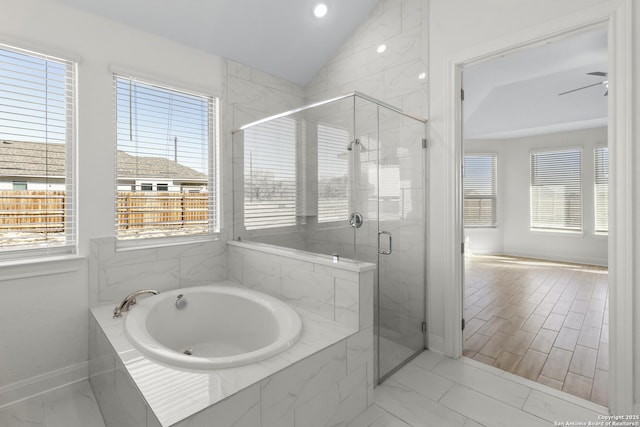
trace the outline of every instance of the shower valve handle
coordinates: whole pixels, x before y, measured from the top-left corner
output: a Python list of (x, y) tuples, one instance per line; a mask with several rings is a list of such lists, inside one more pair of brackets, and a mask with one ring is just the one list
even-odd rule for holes
[(354, 228), (358, 228), (362, 226), (364, 219), (362, 215), (358, 212), (353, 212), (350, 217), (349, 220), (350, 225)]

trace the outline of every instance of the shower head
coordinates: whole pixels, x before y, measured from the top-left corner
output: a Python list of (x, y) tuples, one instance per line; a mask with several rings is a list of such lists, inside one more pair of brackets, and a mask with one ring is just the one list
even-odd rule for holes
[(356, 139), (349, 142), (346, 147), (347, 151), (352, 151), (353, 149), (353, 145), (355, 144), (359, 146), (361, 152), (367, 151), (367, 148), (363, 145), (361, 143), (359, 139)]

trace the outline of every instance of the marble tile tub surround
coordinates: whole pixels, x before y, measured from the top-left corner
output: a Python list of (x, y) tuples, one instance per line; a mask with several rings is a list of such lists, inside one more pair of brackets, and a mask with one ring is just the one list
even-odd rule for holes
[(89, 274), (89, 308), (106, 305), (115, 305), (121, 302), (123, 298), (131, 292), (142, 289), (154, 289), (161, 291), (206, 284), (227, 279), (225, 244), (222, 240), (206, 240), (156, 247), (116, 250), (116, 237), (104, 237), (92, 239), (90, 243)]
[[(314, 425), (346, 425), (365, 409), (372, 398), (373, 360), (373, 336), (372, 327), (357, 331), (294, 305), (303, 320), (303, 334), (299, 341), (287, 351), (259, 363), (221, 370), (199, 371), (174, 368), (160, 364), (144, 356), (135, 349), (124, 336), (122, 325), (123, 319), (113, 319), (110, 305), (91, 309), (90, 340), (90, 380), (107, 426), (209, 426), (214, 418), (217, 426), (255, 426), (304, 427)], [(224, 281), (224, 285), (239, 286), (236, 282)]]
[[(135, 260), (113, 250), (113, 241), (98, 238), (94, 243), (94, 259), (97, 289), (106, 305), (93, 308), (90, 327), (90, 380), (107, 426), (208, 426), (214, 418), (217, 425), (278, 426), (304, 427), (312, 425), (346, 425), (369, 405), (373, 397), (373, 264), (344, 260), (334, 263), (332, 259), (300, 251), (252, 242), (228, 242), (227, 251), (220, 249), (217, 256), (225, 256), (230, 279), (221, 283), (230, 286), (245, 286), (273, 295), (289, 302), (303, 318), (303, 334), (299, 342), (285, 352), (256, 364), (222, 370), (198, 371), (175, 368), (160, 364), (140, 354), (123, 336), (122, 319), (112, 319), (112, 305), (122, 297), (110, 300), (114, 294), (140, 288), (140, 282), (126, 281), (109, 286), (109, 268), (134, 268), (142, 264), (147, 272), (159, 263), (159, 257), (166, 256), (161, 250), (146, 252), (133, 251)], [(172, 249), (180, 257), (179, 262), (211, 253), (211, 248), (187, 248), (182, 250)], [(198, 285), (213, 282), (211, 278), (191, 274), (187, 277)], [(178, 280), (170, 279), (161, 288), (174, 288), (184, 280), (183, 273), (177, 272)]]
[(275, 296), (285, 301), (351, 328), (360, 329), (373, 327), (373, 283), (375, 264), (344, 259), (334, 262), (332, 257), (261, 243), (228, 241), (228, 278), (245, 286)]

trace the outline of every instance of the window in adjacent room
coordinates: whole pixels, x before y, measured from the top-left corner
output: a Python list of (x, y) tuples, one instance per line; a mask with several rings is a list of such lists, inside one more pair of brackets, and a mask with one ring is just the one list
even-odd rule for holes
[(18, 191), (26, 191), (28, 188), (28, 183), (25, 181), (13, 181), (12, 186), (13, 190)]
[(76, 235), (74, 169), (75, 76), (76, 64), (66, 60), (42, 54), (0, 45), (0, 148), (0, 257), (7, 258), (42, 255), (75, 253)]
[(497, 222), (496, 207), (496, 200), (497, 158), (496, 154), (468, 154), (464, 156), (464, 223), (465, 227), (495, 227)]
[(288, 117), (284, 117), (251, 127), (244, 130), (244, 225), (247, 230), (251, 230), (296, 225), (296, 120)]
[[(162, 238), (176, 236), (200, 236), (214, 233), (217, 229), (218, 208), (216, 190), (215, 153), (216, 99), (210, 96), (188, 92), (126, 77), (114, 75), (117, 140), (116, 145), (117, 193), (116, 232), (118, 239)], [(169, 191), (169, 182), (181, 185), (196, 185), (204, 190), (197, 193)]]
[(349, 175), (349, 153), (346, 149), (349, 142), (349, 134), (347, 130), (324, 124), (319, 123), (317, 127), (318, 159), (318, 222), (348, 221), (349, 215), (348, 183)]
[(601, 234), (608, 234), (608, 176), (609, 172), (608, 161), (608, 146), (596, 146), (594, 150), (594, 156), (595, 160), (594, 165), (595, 172), (594, 181), (595, 218), (595, 232)]
[(582, 186), (581, 163), (581, 148), (571, 148), (555, 150), (539, 151), (530, 152), (530, 223), (531, 229), (565, 231), (582, 231)]

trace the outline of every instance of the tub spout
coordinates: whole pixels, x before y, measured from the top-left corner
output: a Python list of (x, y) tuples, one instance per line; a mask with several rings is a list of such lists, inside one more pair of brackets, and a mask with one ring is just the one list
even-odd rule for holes
[(136, 304), (136, 298), (141, 295), (149, 294), (158, 296), (159, 292), (155, 290), (139, 290), (134, 292), (133, 292), (126, 297), (120, 304), (120, 305), (115, 307), (113, 314), (114, 318), (122, 317), (122, 312), (129, 311), (131, 307)]

